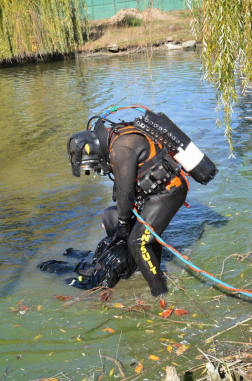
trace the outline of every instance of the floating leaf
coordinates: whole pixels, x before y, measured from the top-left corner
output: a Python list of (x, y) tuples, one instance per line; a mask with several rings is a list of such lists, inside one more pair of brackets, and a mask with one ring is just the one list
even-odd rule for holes
[(97, 379), (97, 381), (101, 381), (103, 379), (104, 375), (104, 373), (103, 373), (99, 375)]
[(114, 368), (112, 368), (109, 374), (109, 377), (113, 377), (112, 376), (114, 372)]
[(43, 378), (39, 380), (41, 381), (59, 381), (59, 380), (53, 377), (54, 378)]
[(188, 348), (188, 346), (183, 344), (183, 345), (178, 348), (177, 350), (177, 354), (178, 356), (183, 354)]
[(100, 296), (102, 301), (106, 301), (111, 297), (111, 293), (112, 293), (110, 289), (108, 289), (104, 291), (100, 294), (102, 295)]
[(22, 325), (20, 324), (12, 324), (12, 326), (16, 326), (17, 327)]
[(42, 307), (41, 305), (38, 305), (37, 308), (38, 311), (41, 311)]
[(168, 345), (167, 347), (167, 351), (170, 353), (172, 353), (172, 347), (173, 349), (172, 345)]
[(166, 306), (167, 304), (161, 297), (160, 299), (160, 306), (163, 310)]
[(145, 305), (146, 303), (142, 300), (141, 299), (137, 299), (136, 302), (138, 305)]
[(66, 331), (63, 329), (59, 328), (60, 331), (65, 333)]
[(158, 356), (154, 355), (148, 355), (148, 358), (154, 361), (160, 361), (160, 358)]
[(162, 316), (163, 318), (167, 318), (168, 317), (172, 314), (173, 310), (174, 309), (170, 308), (168, 309), (163, 311)]
[(119, 308), (123, 308), (126, 306), (121, 303), (116, 303), (115, 302), (114, 307)]
[(67, 301), (65, 300), (70, 300), (75, 299), (71, 296), (59, 295), (54, 295), (53, 298), (58, 300)]
[(136, 366), (135, 371), (135, 372), (139, 374), (140, 373), (143, 371), (143, 366), (141, 362)]
[(36, 336), (32, 339), (34, 340), (37, 340), (41, 338), (43, 336), (40, 334)]
[(147, 334), (151, 334), (155, 332), (154, 330), (147, 330), (149, 329), (145, 330), (145, 331)]
[(108, 327), (104, 329), (101, 330), (104, 332), (114, 333), (116, 331), (113, 329)]
[(174, 311), (176, 316), (177, 315), (182, 315), (189, 314), (189, 312), (183, 309), (176, 309)]
[(18, 308), (10, 307), (10, 308), (12, 312), (16, 312), (20, 310)]

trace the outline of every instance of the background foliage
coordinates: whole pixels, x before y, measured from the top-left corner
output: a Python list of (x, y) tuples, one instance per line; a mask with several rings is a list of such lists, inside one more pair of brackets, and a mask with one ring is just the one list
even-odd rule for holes
[(237, 98), (236, 85), (236, 72), (240, 72), (243, 82), (243, 89), (250, 85), (252, 78), (252, 41), (251, 24), (252, 0), (187, 0), (189, 6), (193, 14), (194, 20), (194, 32), (197, 38), (202, 39), (203, 45), (202, 57), (204, 74), (204, 78), (210, 81), (218, 91), (218, 108), (223, 107), (225, 112), (224, 122), (226, 126), (226, 133), (231, 149), (231, 155), (233, 155), (233, 149), (231, 136), (232, 130), (231, 126), (232, 106)]
[[(76, 50), (77, 46), (83, 42), (83, 33), (88, 34), (88, 22), (85, 17), (83, 22), (80, 17), (79, 0), (0, 0), (0, 61), (4, 59), (10, 60), (14, 58), (20, 60), (28, 56), (33, 57), (57, 53), (62, 54), (71, 52)], [(85, 0), (82, 3), (85, 8)]]

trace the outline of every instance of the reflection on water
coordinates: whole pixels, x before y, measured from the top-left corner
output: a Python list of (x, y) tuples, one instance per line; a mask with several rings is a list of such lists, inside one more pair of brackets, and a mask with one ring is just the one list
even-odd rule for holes
[[(98, 350), (114, 348), (118, 344), (119, 336), (102, 338), (95, 332), (87, 337), (89, 347), (79, 349), (77, 341), (72, 342), (70, 338), (82, 329), (84, 322), (87, 329), (106, 318), (83, 306), (76, 309), (58, 310), (59, 304), (52, 299), (54, 294), (77, 294), (77, 290), (69, 289), (59, 277), (37, 272), (37, 263), (52, 258), (62, 259), (61, 255), (67, 247), (93, 249), (104, 234), (101, 229), (100, 215), (103, 209), (111, 203), (111, 182), (105, 178), (72, 178), (66, 151), (66, 141), (70, 134), (85, 128), (88, 118), (115, 104), (143, 104), (157, 111), (164, 111), (216, 163), (219, 172), (215, 180), (205, 187), (192, 181), (188, 200), (191, 209), (182, 208), (164, 234), (164, 239), (189, 256), (195, 264), (215, 274), (220, 273), (224, 258), (233, 253), (244, 253), (251, 250), (251, 124), (252, 97), (249, 92), (242, 96), (236, 109), (233, 127), (235, 132), (234, 141), (236, 160), (228, 160), (229, 150), (222, 131), (215, 127), (215, 95), (210, 86), (201, 81), (200, 62), (199, 54), (194, 52), (161, 52), (153, 55), (151, 63), (147, 63), (145, 55), (129, 57), (100, 58), (32, 65), (16, 68), (8, 68), (0, 70), (0, 128), (1, 132), (0, 149), (1, 168), (0, 173), (1, 246), (0, 251), (0, 291), (2, 298), (2, 365), (6, 364), (18, 354), (25, 351), (20, 367), (26, 370), (13, 370), (13, 377), (28, 379), (56, 374), (60, 363), (64, 371), (74, 370), (80, 366), (90, 372), (96, 368)], [(125, 339), (119, 356), (126, 362), (138, 353), (137, 359), (145, 358), (148, 351), (153, 349), (154, 338), (137, 330), (134, 320), (115, 323), (116, 332), (127, 329), (129, 333)], [(190, 277), (166, 253), (163, 265), (168, 267), (169, 274), (183, 278), (189, 293), (186, 297), (170, 284), (171, 301), (185, 305), (196, 296), (200, 301), (214, 292), (204, 283)], [(144, 297), (149, 298), (148, 288), (140, 275), (136, 273), (131, 280), (119, 283), (116, 289), (118, 298)], [(238, 286), (248, 283), (250, 279), (250, 264), (230, 262), (226, 266), (225, 281)], [(235, 301), (223, 301), (223, 311), (211, 309), (210, 316), (198, 311), (200, 321), (224, 321), (227, 308), (235, 307)], [(25, 315), (11, 314), (9, 309), (22, 299), (31, 306), (43, 305), (43, 309), (39, 311), (35, 308)], [(196, 335), (203, 335), (202, 331), (196, 329), (187, 333), (189, 342), (193, 345)], [(248, 314), (248, 304), (240, 305), (240, 317)], [(41, 333), (43, 339), (32, 348), (32, 338)], [(123, 112), (116, 117), (131, 120), (134, 115)], [(176, 330), (165, 334), (171, 338), (178, 334)], [(79, 380), (81, 373), (77, 371), (73, 379)], [(196, 355), (193, 351), (188, 357), (189, 361)], [(160, 345), (156, 344), (156, 350), (160, 350)], [(59, 330), (61, 326), (67, 334)]]

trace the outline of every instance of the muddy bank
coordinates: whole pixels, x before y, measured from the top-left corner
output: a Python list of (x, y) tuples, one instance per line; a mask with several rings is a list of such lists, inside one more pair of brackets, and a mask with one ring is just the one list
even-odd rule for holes
[[(106, 20), (92, 21), (90, 29), (90, 40), (83, 45), (79, 50), (78, 55), (82, 57), (101, 55), (111, 56), (116, 54), (121, 55), (143, 52), (147, 49), (156, 50), (169, 48), (165, 45), (177, 45), (177, 48), (182, 48), (182, 43), (194, 40), (190, 25), (191, 19), (190, 11), (185, 10), (181, 11), (163, 12), (158, 9), (148, 9), (143, 12), (141, 12), (136, 9), (129, 9), (120, 11), (110, 19)], [(201, 41), (195, 41), (195, 47), (199, 45)]]

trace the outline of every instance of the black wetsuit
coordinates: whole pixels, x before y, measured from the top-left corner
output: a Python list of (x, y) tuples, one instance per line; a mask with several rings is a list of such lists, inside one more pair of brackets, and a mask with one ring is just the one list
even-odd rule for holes
[[(139, 165), (149, 156), (150, 145), (145, 136), (138, 134), (132, 133), (125, 135), (120, 135), (113, 143), (110, 154), (110, 161), (115, 179), (117, 207), (110, 207), (105, 210), (102, 217), (108, 235), (113, 236), (116, 230), (118, 218), (125, 220), (131, 218), (134, 200), (136, 193), (136, 181)], [(153, 235), (146, 229), (144, 225), (136, 220), (132, 220), (133, 226), (128, 241), (128, 247), (144, 277), (148, 283), (153, 296), (158, 296), (167, 292), (167, 288), (162, 277), (160, 266), (162, 248)], [(150, 225), (151, 225), (157, 234), (161, 235), (171, 220), (178, 210), (184, 203), (188, 191), (185, 179), (181, 176), (182, 185), (170, 191), (164, 190), (157, 194), (151, 194), (146, 197), (140, 213), (141, 217)]]

